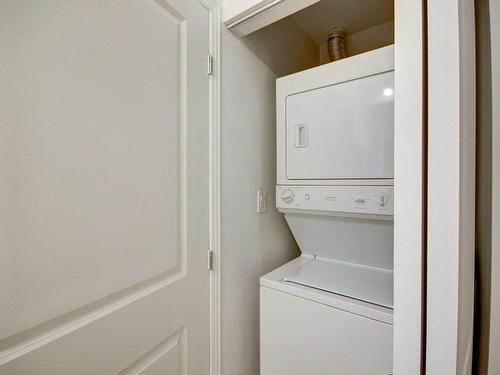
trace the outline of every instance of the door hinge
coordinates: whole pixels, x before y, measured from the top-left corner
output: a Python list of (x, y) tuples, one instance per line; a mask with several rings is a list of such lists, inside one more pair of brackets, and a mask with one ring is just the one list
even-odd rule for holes
[(207, 72), (208, 70), (208, 75), (212, 75), (214, 71), (214, 57), (210, 54), (209, 53), (207, 63), (208, 61), (208, 65)]
[(213, 270), (213, 266), (214, 254), (213, 250), (208, 249), (208, 268), (211, 272)]

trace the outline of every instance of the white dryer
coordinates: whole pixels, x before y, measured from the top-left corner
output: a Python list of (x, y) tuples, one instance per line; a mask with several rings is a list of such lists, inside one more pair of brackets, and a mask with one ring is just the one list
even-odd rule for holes
[(284, 216), (301, 250), (302, 256), (260, 278), (261, 342), (261, 375), (345, 375), (392, 374), (393, 290), (393, 133), (394, 129), (393, 110), (394, 79), (393, 47), (390, 46), (278, 79), (277, 84), (277, 181), (276, 196), (277, 208)]

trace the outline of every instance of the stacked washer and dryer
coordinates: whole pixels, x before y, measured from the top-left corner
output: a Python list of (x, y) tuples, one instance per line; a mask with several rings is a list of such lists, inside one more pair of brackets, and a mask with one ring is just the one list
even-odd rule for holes
[(374, 374), (386, 375), (392, 373), (393, 329), (393, 224), (394, 146), (394, 47), (389, 46), (277, 79), (277, 171), (276, 206), (285, 218), (301, 250), (301, 256), (260, 278), (261, 329), (261, 375), (341, 375)]

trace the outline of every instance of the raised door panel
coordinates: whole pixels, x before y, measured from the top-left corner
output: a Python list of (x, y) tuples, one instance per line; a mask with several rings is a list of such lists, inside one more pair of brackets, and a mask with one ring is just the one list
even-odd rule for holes
[(99, 318), (71, 332), (67, 328), (63, 336), (13, 359), (0, 367), (0, 375), (46, 375), (129, 374), (138, 374), (159, 366), (165, 369), (167, 374), (178, 375), (185, 374), (187, 368), (188, 329), (195, 328), (185, 322), (194, 319), (203, 320), (199, 314), (186, 312), (189, 301), (179, 301), (175, 309), (171, 307), (176, 295), (172, 289), (166, 288), (141, 299), (140, 303), (133, 303), (123, 307), (108, 315), (101, 314)]

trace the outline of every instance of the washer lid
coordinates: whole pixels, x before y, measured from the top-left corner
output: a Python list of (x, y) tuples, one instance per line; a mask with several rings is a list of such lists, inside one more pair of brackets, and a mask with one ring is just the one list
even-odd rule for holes
[(337, 294), (378, 305), (393, 309), (393, 271), (351, 263), (319, 258), (312, 260), (288, 275), (284, 277), (284, 281), (301, 285)]

